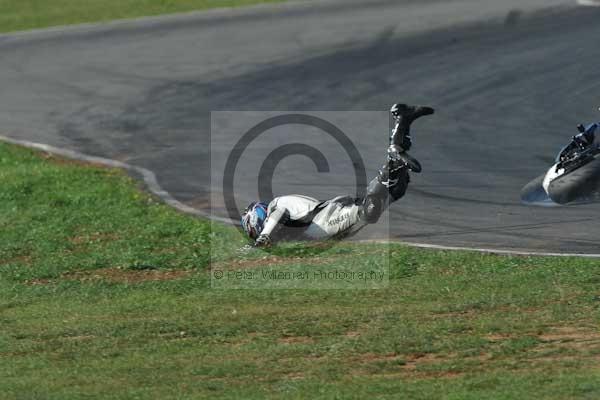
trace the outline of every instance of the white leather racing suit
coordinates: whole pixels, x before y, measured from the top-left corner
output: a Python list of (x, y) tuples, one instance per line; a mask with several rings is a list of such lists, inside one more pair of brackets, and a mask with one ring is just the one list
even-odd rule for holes
[(326, 201), (320, 201), (310, 197), (301, 195), (286, 195), (274, 199), (268, 206), (268, 215), (261, 233), (275, 239), (285, 238), (289, 240), (323, 240), (347, 236), (355, 233), (367, 224), (362, 217), (362, 204), (349, 196), (342, 196)]

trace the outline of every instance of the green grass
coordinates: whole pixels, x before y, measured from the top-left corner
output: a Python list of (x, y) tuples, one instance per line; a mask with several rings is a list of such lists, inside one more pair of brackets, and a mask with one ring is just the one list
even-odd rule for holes
[[(237, 231), (177, 213), (138, 190), (132, 180), (119, 171), (78, 165), (7, 145), (0, 145), (0, 391), (2, 399), (268, 398), (539, 399), (600, 398), (600, 332), (598, 328), (600, 300), (600, 266), (598, 261), (573, 258), (506, 257), (464, 252), (427, 251), (395, 245), (341, 245), (328, 248), (288, 245), (269, 253), (238, 254), (236, 250), (244, 243)], [(291, 269), (304, 270), (345, 268), (350, 260), (369, 266), (389, 260), (390, 286), (376, 290), (223, 290), (210, 288), (211, 245), (216, 266), (228, 270)]]
[(118, 19), (159, 15), (171, 13), (184, 12), (222, 7), (237, 7), (260, 3), (277, 2), (283, 0), (0, 0), (0, 32), (5, 32), (54, 26), (93, 22), (100, 22)]

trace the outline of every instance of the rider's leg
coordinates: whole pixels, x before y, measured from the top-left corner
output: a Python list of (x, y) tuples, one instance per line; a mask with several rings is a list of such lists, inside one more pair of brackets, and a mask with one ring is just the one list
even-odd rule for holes
[(405, 193), (410, 180), (407, 166), (397, 161), (388, 161), (379, 171), (377, 176), (369, 183), (366, 196), (362, 201), (362, 207), (361, 218), (367, 223), (376, 223), (383, 212), (391, 203), (403, 197)]
[(369, 183), (366, 196), (362, 201), (362, 208), (361, 217), (365, 223), (376, 223), (383, 212), (390, 204), (404, 196), (409, 182), (409, 166), (402, 157), (395, 157), (393, 153), (406, 152), (411, 146), (410, 127), (413, 122), (420, 117), (433, 114), (435, 109), (425, 106), (411, 106), (404, 104), (394, 104), (390, 111), (396, 121), (396, 125), (390, 138), (390, 145), (391, 153), (388, 149), (388, 161), (379, 171), (378, 175)]
[(310, 224), (306, 229), (304, 234), (308, 238), (314, 240), (321, 240), (335, 238), (340, 238), (351, 234), (361, 228), (360, 223), (362, 220), (360, 216), (362, 209), (355, 201), (355, 199), (349, 196), (340, 196), (326, 202), (325, 206), (314, 216)]
[(361, 217), (367, 223), (376, 223), (383, 212), (391, 203), (404, 196), (409, 182), (409, 167), (401, 157), (396, 157), (393, 153), (405, 152), (411, 148), (410, 125), (420, 117), (433, 114), (435, 109), (425, 106), (411, 106), (404, 104), (394, 104), (390, 111), (396, 122), (390, 138), (390, 146), (387, 164), (382, 167), (377, 176), (370, 183), (367, 189), (367, 194), (362, 201), (362, 210)]

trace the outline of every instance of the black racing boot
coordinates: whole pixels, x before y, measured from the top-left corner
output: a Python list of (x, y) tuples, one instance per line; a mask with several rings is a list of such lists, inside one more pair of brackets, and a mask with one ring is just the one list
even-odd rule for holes
[(402, 151), (408, 151), (412, 145), (410, 134), (410, 127), (413, 122), (420, 117), (430, 115), (434, 113), (434, 109), (427, 106), (409, 106), (405, 104), (394, 104), (390, 111), (394, 119), (396, 120), (396, 124), (392, 132), (390, 139), (390, 145), (395, 145), (400, 147)]
[(393, 105), (390, 111), (396, 120), (403, 118), (407, 120), (407, 122), (411, 123), (415, 120), (423, 116), (434, 114), (435, 110), (431, 107), (425, 106), (411, 106), (404, 104), (399, 103)]

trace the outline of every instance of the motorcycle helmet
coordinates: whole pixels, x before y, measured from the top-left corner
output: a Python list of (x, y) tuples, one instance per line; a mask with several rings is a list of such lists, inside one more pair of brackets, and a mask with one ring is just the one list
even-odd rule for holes
[(241, 225), (243, 229), (250, 238), (254, 240), (259, 236), (263, 228), (266, 219), (268, 214), (268, 206), (266, 203), (258, 202), (252, 202), (244, 211), (241, 217)]

